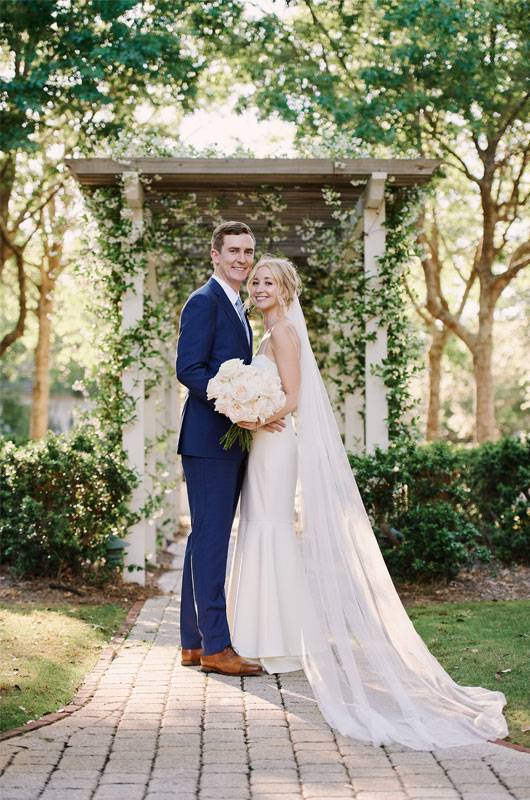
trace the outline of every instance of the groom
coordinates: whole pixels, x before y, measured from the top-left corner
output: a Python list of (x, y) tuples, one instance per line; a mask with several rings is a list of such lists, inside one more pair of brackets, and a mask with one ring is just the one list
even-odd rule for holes
[(252, 333), (238, 292), (254, 264), (255, 236), (246, 224), (234, 221), (223, 223), (214, 230), (211, 243), (211, 257), (215, 271), (209, 281), (188, 298), (181, 315), (176, 365), (177, 378), (189, 391), (184, 408), (178, 447), (181, 455), (188, 493), (192, 530), (187, 542), (183, 572), (181, 604), (181, 661), (184, 666), (201, 665), (203, 671), (232, 675), (257, 675), (262, 673), (260, 666), (239, 656), (232, 648), (227, 618), (224, 589), (229, 539), (246, 465), (246, 456), (237, 443), (226, 452), (218, 442), (232, 424), (229, 419), (215, 411), (213, 401), (207, 401), (207, 384), (225, 360), (239, 358), (248, 364), (252, 358)]

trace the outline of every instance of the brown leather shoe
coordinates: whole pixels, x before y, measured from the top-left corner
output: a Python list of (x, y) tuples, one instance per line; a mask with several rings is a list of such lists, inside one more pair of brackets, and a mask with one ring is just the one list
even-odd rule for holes
[(201, 657), (203, 652), (202, 648), (192, 649), (188, 649), (182, 648), (181, 653), (181, 666), (201, 666)]
[(222, 651), (214, 654), (201, 656), (201, 668), (205, 673), (213, 672), (225, 675), (234, 676), (255, 676), (262, 675), (263, 671), (260, 665), (243, 658), (236, 653), (230, 645)]

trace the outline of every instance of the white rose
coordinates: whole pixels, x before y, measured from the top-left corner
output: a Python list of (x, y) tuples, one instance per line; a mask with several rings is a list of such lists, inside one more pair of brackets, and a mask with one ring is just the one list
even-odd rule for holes
[(258, 420), (258, 411), (259, 401), (255, 399), (245, 403), (245, 410), (246, 414), (245, 419), (247, 421), (252, 421), (254, 422)]
[(257, 403), (257, 413), (259, 418), (262, 422), (272, 416), (275, 412), (274, 406), (269, 399), (265, 398), (261, 398)]
[(229, 410), (228, 415), (232, 422), (236, 422), (243, 421), (247, 419), (246, 414), (246, 410), (243, 405), (234, 400), (231, 401)]
[(221, 387), (219, 382), (217, 376), (211, 379), (210, 379), (207, 385), (207, 395), (208, 399), (210, 399), (218, 397), (220, 393)]
[(231, 379), (235, 377), (240, 373), (241, 369), (245, 366), (242, 359), (233, 358), (235, 359), (230, 359), (222, 363), (220, 367), (218, 372), (218, 376), (223, 379)]
[(215, 405), (215, 409), (220, 413), (226, 416), (230, 417), (231, 405), (231, 398), (227, 396), (222, 397), (217, 399)]
[(254, 399), (254, 392), (253, 387), (246, 382), (238, 381), (233, 387), (232, 394), (233, 398), (239, 402), (244, 404)]
[(285, 403), (286, 397), (283, 391), (280, 389), (275, 395), (272, 400), (273, 404), (275, 408), (275, 413), (279, 411), (283, 407)]

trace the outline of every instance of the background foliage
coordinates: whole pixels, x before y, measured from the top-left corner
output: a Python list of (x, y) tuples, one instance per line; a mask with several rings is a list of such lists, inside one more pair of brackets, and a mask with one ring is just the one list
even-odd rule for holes
[(350, 456), (350, 461), (362, 496), (392, 575), (407, 580), (444, 577), (448, 579), (455, 576), (461, 567), (482, 560), (499, 559), (506, 562), (530, 563), (530, 441), (506, 438), (494, 443), (487, 443), (471, 449), (461, 448), (442, 442), (429, 445), (418, 445), (408, 441), (396, 443), (386, 452), (378, 450), (374, 456)]
[(132, 518), (126, 503), (137, 479), (107, 440), (90, 427), (78, 427), (68, 436), (50, 434), (42, 441), (17, 447), (11, 442), (3, 443), (0, 452), (0, 504), (2, 508), (2, 519), (0, 523), (0, 543), (1, 561), (19, 575), (41, 575), (48, 576), (81, 575), (88, 578), (109, 577), (112, 569), (107, 562), (107, 546), (110, 535), (124, 536)]

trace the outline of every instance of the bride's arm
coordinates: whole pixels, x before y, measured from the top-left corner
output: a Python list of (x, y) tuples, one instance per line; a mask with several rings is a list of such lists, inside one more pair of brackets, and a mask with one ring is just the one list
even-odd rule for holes
[(266, 424), (278, 420), (297, 409), (301, 381), (300, 360), (300, 344), (298, 336), (290, 322), (283, 321), (273, 327), (271, 334), (271, 345), (286, 398), (283, 408), (271, 418), (267, 419)]

